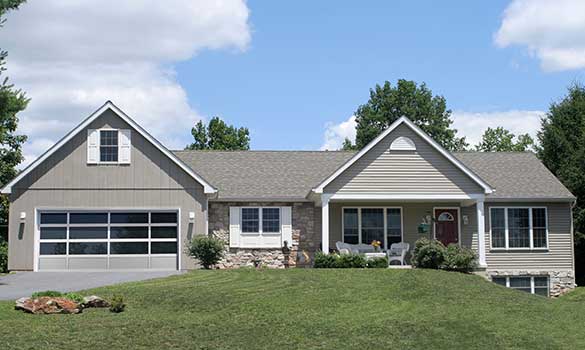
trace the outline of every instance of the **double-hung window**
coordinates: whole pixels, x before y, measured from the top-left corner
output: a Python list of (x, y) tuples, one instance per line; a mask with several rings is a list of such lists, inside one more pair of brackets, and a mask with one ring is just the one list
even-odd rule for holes
[(343, 242), (353, 244), (363, 243), (364, 244), (370, 244), (374, 241), (380, 241), (382, 249), (388, 249), (394, 243), (398, 243), (402, 241), (402, 215), (401, 208), (386, 208), (382, 207), (362, 208), (343, 208), (342, 228)]
[(100, 145), (99, 149), (100, 153), (100, 162), (118, 162), (118, 130), (100, 130)]
[(87, 164), (130, 164), (131, 158), (131, 131), (128, 129), (88, 129), (87, 150)]
[(548, 246), (547, 210), (543, 207), (491, 207), (490, 212), (491, 242), (492, 249), (546, 249)]
[(278, 207), (271, 206), (263, 207), (239, 207), (235, 206), (229, 208), (230, 234), (230, 247), (251, 248), (282, 248), (285, 244), (289, 247), (293, 245), (292, 232), (292, 207), (288, 206)]
[(245, 207), (241, 209), (241, 229), (242, 233), (280, 233), (281, 231), (280, 207), (249, 208)]

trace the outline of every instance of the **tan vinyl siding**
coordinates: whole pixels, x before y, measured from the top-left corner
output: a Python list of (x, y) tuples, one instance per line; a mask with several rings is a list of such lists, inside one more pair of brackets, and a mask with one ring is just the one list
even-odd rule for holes
[[(365, 154), (324, 189), (326, 193), (371, 193), (384, 194), (388, 193), (427, 194), (460, 194), (483, 193), (482, 188), (406, 125), (400, 125), (391, 133)], [(399, 136), (409, 137), (415, 144), (417, 151), (389, 151), (390, 145)]]
[[(486, 246), (487, 250), (486, 257), (488, 269), (498, 269), (502, 270), (511, 269), (530, 269), (534, 270), (543, 269), (573, 269), (573, 263), (572, 241), (571, 226), (571, 212), (570, 203), (486, 203)], [(522, 251), (518, 250), (502, 251), (491, 250), (490, 223), (489, 208), (493, 206), (500, 207), (547, 207), (548, 231), (549, 249), (545, 251), (536, 250), (532, 251)]]
[[(180, 236), (183, 246), (193, 234), (204, 234), (206, 225), (207, 200), (201, 185), (193, 179), (133, 129), (131, 164), (125, 165), (88, 165), (86, 143), (87, 137), (87, 128), (74, 137), (13, 187), (13, 192), (10, 196), (9, 253), (9, 268), (13, 270), (31, 270), (33, 266), (35, 208), (86, 209), (176, 208), (181, 210), (180, 222), (181, 226)], [(88, 129), (98, 129), (104, 127), (120, 129), (132, 129), (129, 125), (108, 110), (91, 124)], [(191, 260), (182, 252), (182, 269), (193, 266)], [(189, 224), (188, 214), (191, 211), (195, 212), (195, 224)], [(25, 224), (20, 224), (20, 212), (26, 212)]]

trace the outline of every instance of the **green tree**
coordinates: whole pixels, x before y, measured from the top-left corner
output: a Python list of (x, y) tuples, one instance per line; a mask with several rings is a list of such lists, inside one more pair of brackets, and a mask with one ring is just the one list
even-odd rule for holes
[(213, 117), (207, 126), (201, 121), (198, 122), (195, 127), (192, 128), (191, 132), (195, 141), (186, 147), (186, 149), (197, 150), (249, 150), (250, 144), (249, 130), (243, 127), (237, 128), (231, 125), (228, 125), (218, 117)]
[(467, 146), (465, 139), (456, 137), (457, 130), (450, 128), (453, 122), (450, 118), (451, 111), (446, 108), (446, 99), (442, 96), (434, 96), (431, 90), (423, 82), (420, 86), (415, 82), (400, 79), (394, 87), (387, 80), (382, 86), (376, 85), (374, 89), (370, 89), (370, 97), (367, 103), (358, 107), (356, 113), (356, 145), (344, 141), (343, 149), (361, 149), (371, 141), (396, 120), (403, 116), (407, 117), (428, 134), (436, 141), (448, 150), (464, 150)]
[(565, 186), (578, 198), (573, 211), (575, 239), (575, 260), (577, 283), (581, 286), (585, 281), (585, 87), (577, 83), (569, 87), (568, 93), (560, 102), (552, 103), (547, 114), (541, 121), (541, 129), (538, 135), (540, 144), (537, 148), (538, 156), (551, 172), (556, 175)]
[(494, 129), (488, 127), (482, 137), (482, 141), (474, 148), (478, 151), (489, 152), (512, 152), (510, 151), (522, 152), (527, 150), (534, 146), (534, 141), (529, 134), (523, 134), (518, 136), (516, 142), (514, 139), (515, 135), (502, 127), (498, 127)]
[[(22, 144), (27, 140), (26, 136), (16, 134), (18, 123), (17, 113), (25, 109), (29, 101), (22, 90), (15, 88), (12, 84), (8, 82), (8, 78), (2, 76), (6, 70), (5, 66), (7, 54), (5, 50), (0, 50), (0, 155), (0, 185), (4, 185), (14, 178), (17, 174), (16, 166), (23, 161), (22, 148)], [(5, 22), (4, 15), (11, 10), (16, 10), (25, 0), (0, 0), (0, 28)], [(7, 196), (1, 196), (0, 201), (0, 226), (2, 235), (6, 234), (5, 230), (8, 220), (8, 212), (9, 202)]]

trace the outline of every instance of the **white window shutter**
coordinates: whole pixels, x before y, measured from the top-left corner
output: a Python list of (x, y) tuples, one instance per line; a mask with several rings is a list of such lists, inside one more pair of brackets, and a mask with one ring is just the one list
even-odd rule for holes
[(121, 129), (119, 131), (118, 158), (120, 164), (131, 164), (131, 130), (127, 129)]
[(99, 130), (93, 129), (88, 129), (87, 148), (87, 164), (97, 164), (99, 160)]
[(229, 243), (230, 247), (238, 247), (240, 238), (240, 207), (229, 207), (229, 219), (230, 223), (229, 234)]
[(281, 211), (282, 239), (281, 245), (284, 246), (284, 241), (286, 241), (289, 248), (292, 247), (292, 209), (289, 205), (285, 207), (281, 207)]

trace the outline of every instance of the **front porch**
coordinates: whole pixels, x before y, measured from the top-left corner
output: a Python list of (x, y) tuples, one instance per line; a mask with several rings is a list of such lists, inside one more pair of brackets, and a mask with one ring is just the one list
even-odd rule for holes
[(327, 253), (336, 250), (336, 242), (342, 242), (352, 244), (371, 244), (373, 240), (381, 241), (381, 251), (387, 251), (393, 243), (405, 242), (410, 244), (410, 250), (407, 261), (416, 241), (421, 238), (437, 239), (446, 244), (455, 243), (474, 250), (478, 252), (479, 267), (486, 267), (485, 248), (485, 230), (484, 205), (483, 198), (450, 198), (446, 196), (441, 198), (379, 199), (358, 199), (336, 198), (332, 195), (324, 194), (322, 198), (321, 242), (322, 250)]

